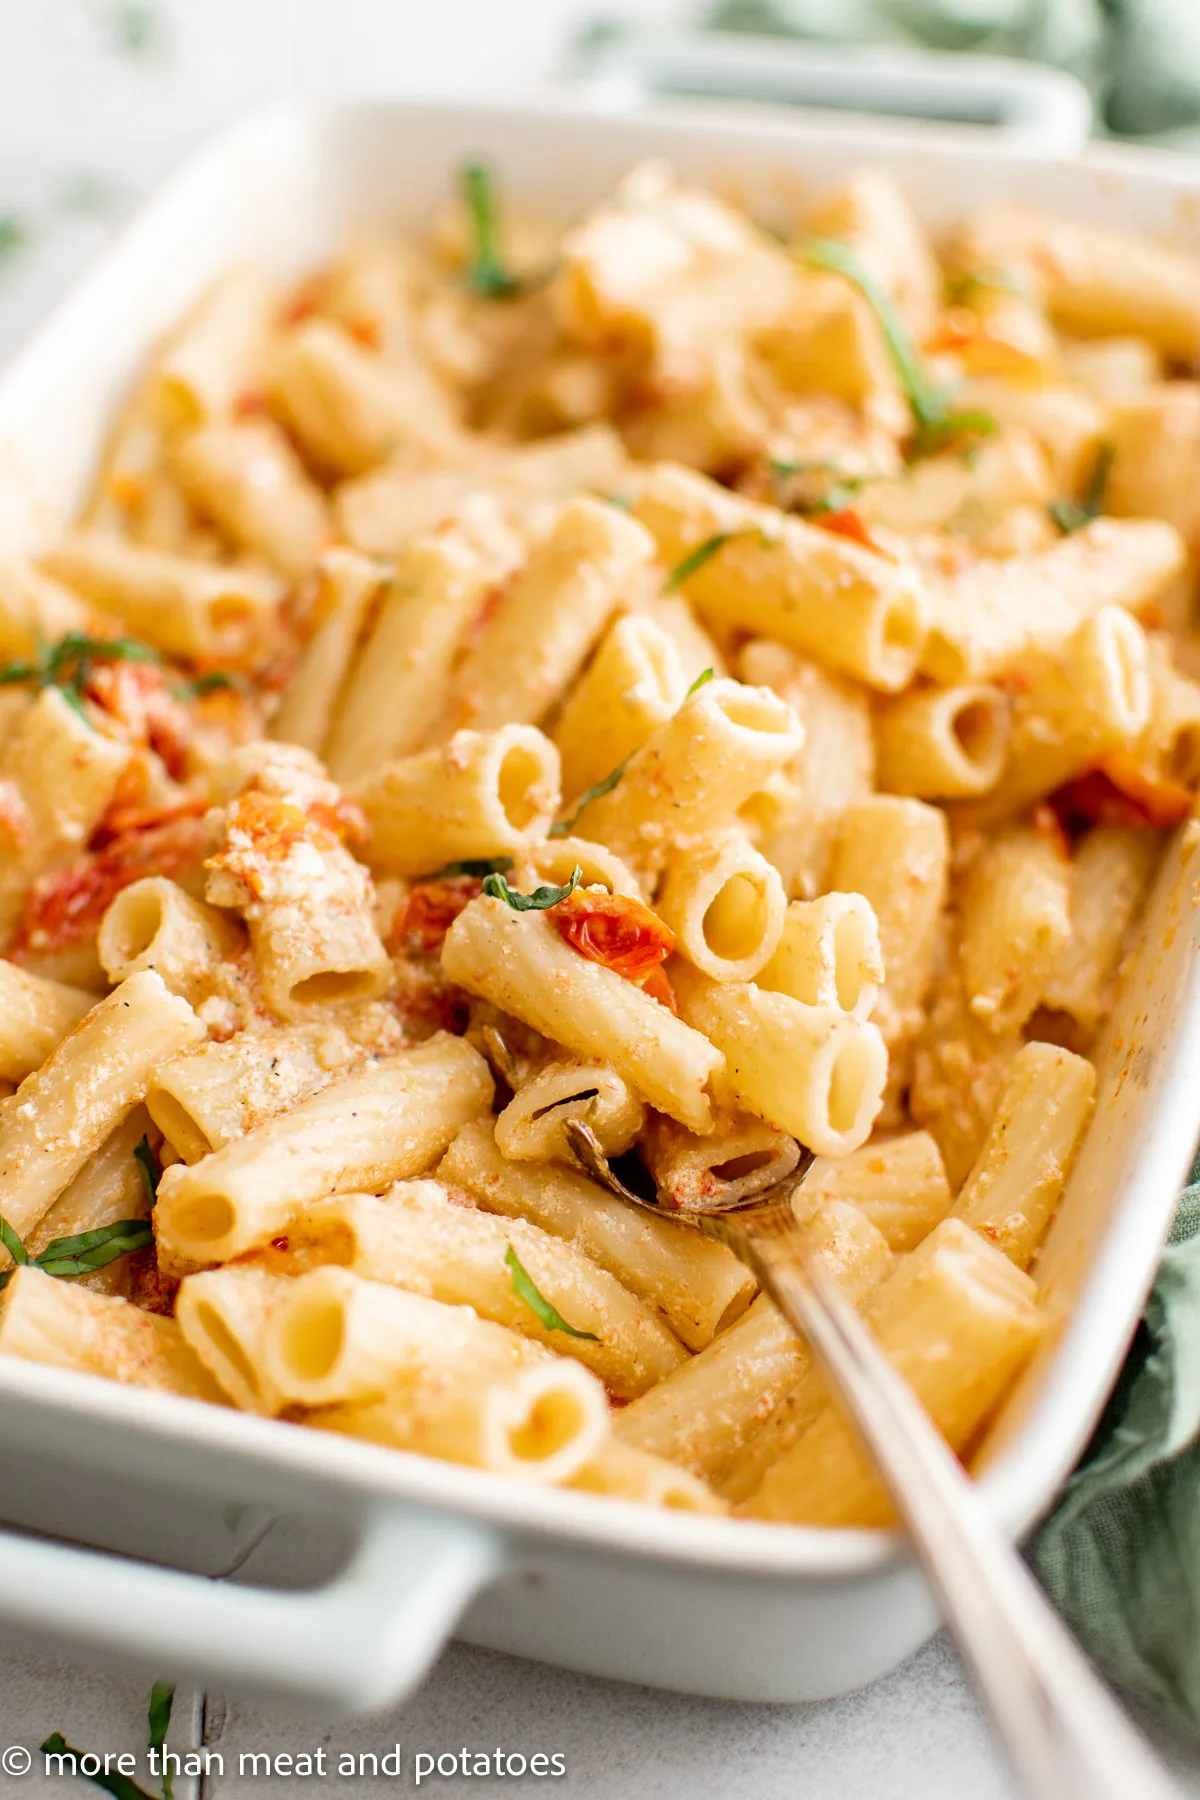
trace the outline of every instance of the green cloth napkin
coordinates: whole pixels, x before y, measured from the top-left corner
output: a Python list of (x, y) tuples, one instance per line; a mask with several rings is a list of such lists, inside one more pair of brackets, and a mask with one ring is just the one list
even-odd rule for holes
[(716, 28), (788, 35), (821, 42), (871, 42), (1025, 57), (1051, 64), (1077, 75), (1092, 91), (1099, 126), (1114, 134), (1200, 147), (1200, 7), (1195, 0), (721, 0), (708, 22)]
[(1120, 1379), (1084, 1458), (1031, 1547), (1031, 1560), (1049, 1595), (1095, 1662), (1121, 1687), (1152, 1700), (1194, 1730), (1200, 1729), (1200, 1158), (1181, 1199), (1171, 1241)]

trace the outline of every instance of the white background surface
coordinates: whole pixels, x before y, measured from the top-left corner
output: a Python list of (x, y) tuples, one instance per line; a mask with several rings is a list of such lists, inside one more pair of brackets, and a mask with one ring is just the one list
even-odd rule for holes
[[(119, 50), (110, 0), (0, 0), (0, 215), (18, 213), (34, 230), (29, 247), (0, 264), (0, 356), (7, 354), (104, 240), (113, 223), (197, 140), (239, 112), (277, 97), (335, 93), (508, 93), (554, 77), (571, 31), (597, 11), (589, 0), (155, 0), (156, 40), (138, 55)], [(719, 1705), (598, 1682), (460, 1646), (450, 1651), (420, 1696), (392, 1713), (348, 1726), (208, 1699), (208, 1741), (225, 1757), (226, 1776), (209, 1782), (203, 1800), (281, 1791), (281, 1781), (237, 1776), (238, 1753), (326, 1750), (334, 1768), (338, 1749), (404, 1750), (406, 1773), (398, 1780), (310, 1781), (307, 1790), (342, 1791), (365, 1800), (412, 1789), (412, 1755), (462, 1749), (563, 1753), (568, 1773), (560, 1780), (433, 1780), (422, 1791), (553, 1791), (580, 1800), (687, 1800), (698, 1794), (780, 1800), (1005, 1800), (1009, 1793), (954, 1653), (939, 1639), (891, 1678), (846, 1701), (798, 1710)], [(84, 1750), (144, 1750), (146, 1683), (75, 1668), (0, 1647), (0, 1745), (37, 1746), (53, 1729)], [(104, 178), (116, 190), (109, 218), (82, 217), (62, 205), (63, 188), (81, 175)], [(1189, 1794), (1200, 1797), (1200, 1751), (1146, 1720)], [(0, 1775), (0, 1798), (81, 1791), (76, 1783), (32, 1774), (22, 1779)], [(169, 1742), (182, 1750), (200, 1729), (200, 1696), (180, 1695)], [(684, 12), (679, 0), (622, 0), (621, 12), (666, 19)], [(192, 1800), (192, 1783), (177, 1783), (177, 1800)]]

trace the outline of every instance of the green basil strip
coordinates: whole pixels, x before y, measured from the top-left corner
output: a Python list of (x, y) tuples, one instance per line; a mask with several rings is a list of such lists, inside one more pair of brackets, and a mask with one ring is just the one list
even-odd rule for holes
[(561, 887), (540, 885), (527, 895), (511, 888), (504, 875), (499, 873), (487, 876), (482, 884), (485, 895), (505, 901), (514, 911), (523, 912), (534, 910), (544, 911), (562, 902), (578, 885), (582, 878), (582, 867), (577, 864), (568, 883)]
[(710, 666), (703, 671), (693, 682), (686, 691), (685, 699), (689, 697), (714, 679), (714, 669)]
[(803, 258), (815, 266), (839, 275), (856, 286), (873, 310), (913, 415), (916, 428), (913, 440), (913, 454), (923, 455), (964, 433), (988, 434), (996, 429), (996, 421), (985, 413), (953, 412), (951, 392), (933, 383), (924, 369), (899, 310), (891, 296), (876, 282), (852, 247), (833, 239), (812, 239), (802, 249)]
[(548, 832), (550, 838), (570, 837), (588, 805), (612, 792), (623, 776), (631, 758), (627, 758), (580, 797), (575, 810), (570, 819), (551, 825)]
[[(148, 1747), (153, 1753), (164, 1749), (172, 1712), (175, 1690), (174, 1685), (159, 1681), (154, 1684), (151, 1693), (147, 1712)], [(163, 1800), (174, 1800), (172, 1775), (164, 1766), (161, 1780)]]
[(548, 1300), (541, 1294), (521, 1263), (514, 1248), (510, 1244), (504, 1261), (509, 1269), (514, 1292), (532, 1311), (547, 1330), (561, 1332), (575, 1339), (596, 1342), (600, 1341), (596, 1334), (580, 1330), (567, 1323)]
[[(110, 1772), (86, 1773), (77, 1766), (86, 1753), (79, 1751), (67, 1744), (61, 1733), (55, 1732), (46, 1738), (40, 1747), (43, 1756), (50, 1755), (74, 1759), (75, 1767), (62, 1770), (63, 1774), (75, 1774), (113, 1796), (115, 1800), (156, 1800), (147, 1791), (125, 1776)], [(103, 1757), (96, 1758), (102, 1765)]]
[(138, 1165), (145, 1191), (151, 1208), (156, 1204), (158, 1188), (162, 1173), (162, 1165), (144, 1134), (132, 1152)]
[(222, 671), (211, 671), (192, 680), (183, 683), (172, 689), (176, 698), (186, 701), (196, 699), (215, 691), (235, 689), (238, 685), (236, 678), (232, 674)]
[(1063, 535), (1071, 535), (1099, 516), (1102, 510), (1115, 453), (1114, 445), (1106, 441), (1098, 447), (1096, 458), (1085, 495), (1080, 502), (1066, 499), (1053, 502), (1048, 509), (1051, 517)]
[(16, 1265), (21, 1266), (27, 1263), (28, 1257), (24, 1244), (16, 1232), (1, 1215), (0, 1217), (0, 1242), (7, 1251)]
[(483, 163), (473, 162), (464, 165), (460, 172), (460, 182), (471, 233), (470, 251), (464, 278), (465, 284), (471, 291), (489, 298), (511, 297), (519, 291), (519, 284), (504, 267), (499, 247), (493, 177), (490, 168)]
[(731, 540), (742, 535), (741, 531), (726, 531), (714, 535), (703, 542), (679, 562), (663, 585), (662, 593), (676, 593), (688, 579), (697, 572)]

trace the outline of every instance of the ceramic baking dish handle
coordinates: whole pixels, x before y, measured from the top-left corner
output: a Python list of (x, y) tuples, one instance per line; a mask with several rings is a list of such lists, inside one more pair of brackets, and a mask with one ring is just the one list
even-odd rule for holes
[(466, 1520), (437, 1516), (392, 1505), (364, 1515), (357, 1548), (343, 1571), (323, 1588), (297, 1592), (239, 1586), (72, 1546), (0, 1532), (0, 1623), (52, 1637), (67, 1648), (122, 1654), (166, 1678), (189, 1676), (346, 1711), (372, 1710), (393, 1702), (412, 1690), (435, 1660), (469, 1601), (501, 1564), (497, 1537)]
[(1092, 106), (1087, 90), (1074, 77), (1053, 68), (1009, 57), (950, 55), (904, 47), (839, 46), (730, 32), (700, 32), (612, 28), (589, 31), (579, 43), (574, 78), (594, 103), (623, 110), (663, 98), (716, 98), (993, 127), (997, 135), (1044, 155), (1070, 156), (1084, 148), (1092, 128)]

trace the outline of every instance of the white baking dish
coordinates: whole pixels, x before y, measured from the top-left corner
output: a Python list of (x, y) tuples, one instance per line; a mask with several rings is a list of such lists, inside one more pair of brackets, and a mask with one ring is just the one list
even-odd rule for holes
[[(419, 1678), (449, 1633), (580, 1669), (709, 1695), (786, 1701), (843, 1693), (891, 1668), (935, 1627), (932, 1605), (898, 1545), (883, 1535), (779, 1528), (644, 1510), (583, 1495), (524, 1489), (471, 1471), (13, 1361), (0, 1363), (0, 1512), (13, 1522), (156, 1561), (134, 1561), (65, 1543), (0, 1532), (0, 1624), (83, 1649), (128, 1655), (151, 1668), (365, 1707), (385, 1703)], [(449, 172), (468, 153), (494, 158), (506, 187), (568, 212), (593, 199), (639, 157), (666, 155), (688, 176), (731, 184), (765, 206), (791, 188), (826, 184), (863, 160), (889, 161), (935, 226), (966, 209), (1015, 198), (1074, 215), (1196, 237), (1200, 175), (1162, 158), (1118, 152), (1057, 164), (975, 133), (869, 127), (722, 108), (596, 118), (568, 98), (504, 111), (392, 105), (275, 114), (224, 136), (145, 212), (0, 383), (0, 514), (7, 543), (34, 540), (72, 510), (113, 407), (153, 339), (222, 267), (250, 256), (293, 267), (321, 257), (361, 222), (419, 223), (445, 194)], [(1101, 1074), (1099, 1110), (1042, 1263), (1064, 1330), (1015, 1393), (988, 1445), (983, 1488), (1007, 1532), (1021, 1535), (1042, 1512), (1085, 1441), (1135, 1325), (1200, 1123), (1200, 982), (1196, 970), (1195, 853), (1180, 841), (1164, 870)], [(155, 1563), (219, 1573), (261, 1507), (330, 1518), (359, 1538), (359, 1549), (330, 1584), (301, 1594), (232, 1587)]]

